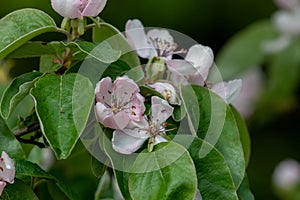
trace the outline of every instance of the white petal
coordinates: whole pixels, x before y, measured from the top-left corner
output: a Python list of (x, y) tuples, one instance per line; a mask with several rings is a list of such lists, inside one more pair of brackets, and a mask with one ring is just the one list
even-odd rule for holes
[(177, 96), (177, 92), (173, 85), (169, 84), (171, 83), (156, 82), (156, 83), (148, 85), (152, 88), (157, 91), (164, 96), (165, 99), (171, 104), (176, 105), (180, 105), (181, 103), (181, 101), (178, 95)]
[(294, 12), (280, 11), (274, 14), (273, 19), (272, 19), (279, 30), (283, 33), (294, 35), (299, 35), (300, 33), (300, 25), (299, 21), (300, 17), (300, 11)]
[(263, 50), (268, 53), (277, 53), (283, 50), (290, 45), (292, 37), (285, 35), (283, 35), (277, 39), (269, 41), (267, 41), (264, 43), (263, 44)]
[(212, 91), (217, 94), (221, 97), (228, 103), (232, 103), (239, 95), (241, 90), (242, 85), (242, 81), (241, 79), (237, 79), (227, 82), (222, 82), (218, 83), (211, 88), (211, 92)]
[(170, 33), (167, 30), (163, 29), (154, 29), (150, 30), (147, 34), (147, 36), (150, 40), (150, 38), (155, 39), (157, 39), (163, 42), (170, 43), (168, 44), (173, 44), (174, 42), (174, 40)]
[(81, 5), (81, 0), (51, 0), (51, 4), (54, 10), (62, 16), (65, 17), (73, 19), (73, 18), (77, 18), (81, 17), (80, 7)]
[(88, 4), (86, 6), (82, 12), (82, 16), (92, 16), (94, 17), (98, 15), (104, 8), (106, 4), (107, 0), (89, 0)]
[(193, 74), (197, 72), (197, 70), (196, 66), (193, 65), (193, 63), (191, 63), (185, 60), (175, 59), (171, 59), (173, 60), (166, 60), (166, 63), (168, 67), (169, 71), (174, 72), (177, 74), (183, 75), (181, 76)]
[(135, 20), (128, 20), (126, 24), (125, 33), (128, 41), (132, 48), (136, 50), (139, 56), (143, 58), (149, 58), (157, 56), (156, 50), (155, 50), (153, 46), (148, 43), (148, 39), (145, 32), (144, 27), (141, 22), (137, 19), (133, 19)]
[(152, 122), (156, 124), (156, 125), (160, 125), (164, 122), (171, 116), (173, 111), (173, 107), (169, 105), (169, 104), (167, 101), (160, 98), (156, 96), (153, 96), (151, 99), (151, 116)]
[(158, 134), (155, 138), (155, 140), (154, 145), (155, 145), (162, 142), (168, 142), (168, 140), (163, 137), (159, 135)]
[(113, 132), (112, 145), (114, 150), (120, 153), (125, 154), (131, 154), (138, 150), (142, 145), (148, 138), (149, 137), (139, 137), (140, 135), (136, 131), (137, 135), (135, 137), (134, 134), (133, 130), (124, 129), (123, 131), (121, 130), (117, 130)]
[(194, 66), (195, 66), (197, 70), (205, 80), (206, 80), (211, 66), (212, 66), (214, 58), (213, 52), (211, 49), (211, 48), (198, 44), (193, 46), (189, 49), (189, 50), (185, 58), (185, 60), (189, 62)]

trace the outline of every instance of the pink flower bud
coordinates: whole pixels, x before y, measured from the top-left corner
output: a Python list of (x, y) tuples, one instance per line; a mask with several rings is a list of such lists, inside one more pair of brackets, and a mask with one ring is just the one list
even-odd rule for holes
[(98, 15), (103, 9), (105, 5), (107, 0), (51, 0), (51, 3), (54, 10), (62, 16), (70, 19), (83, 17), (84, 16), (92, 16), (94, 17)]

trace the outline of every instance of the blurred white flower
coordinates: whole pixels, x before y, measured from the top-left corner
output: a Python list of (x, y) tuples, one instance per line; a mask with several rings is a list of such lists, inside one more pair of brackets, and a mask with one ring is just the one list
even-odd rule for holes
[(272, 181), (275, 187), (279, 189), (286, 190), (291, 190), (296, 187), (300, 180), (300, 164), (296, 160), (290, 159), (286, 159), (278, 164), (275, 169), (273, 174)]

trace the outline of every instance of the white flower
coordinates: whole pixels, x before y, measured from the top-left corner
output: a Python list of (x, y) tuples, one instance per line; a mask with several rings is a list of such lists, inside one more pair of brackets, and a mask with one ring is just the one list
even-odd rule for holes
[(128, 20), (126, 24), (125, 31), (126, 36), (129, 43), (137, 52), (140, 57), (150, 59), (154, 57), (160, 57), (166, 60), (170, 60), (173, 54), (178, 54), (184, 51), (175, 51), (177, 48), (177, 44), (175, 43), (173, 38), (167, 30), (163, 29), (151, 29), (146, 35), (143, 24), (137, 19), (133, 20)]
[(175, 105), (180, 105), (181, 103), (181, 101), (178, 95), (176, 90), (172, 84), (165, 82), (155, 82), (157, 83), (149, 84), (149, 86), (161, 94), (170, 104)]
[(281, 189), (288, 190), (292, 189), (296, 187), (300, 180), (300, 164), (296, 161), (292, 159), (286, 159), (278, 164), (275, 169), (272, 177), (273, 183), (277, 188)]

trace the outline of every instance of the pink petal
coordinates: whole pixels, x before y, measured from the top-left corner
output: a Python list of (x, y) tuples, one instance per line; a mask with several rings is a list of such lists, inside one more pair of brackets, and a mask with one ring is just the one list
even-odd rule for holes
[(73, 18), (77, 18), (81, 17), (80, 7), (81, 5), (81, 0), (51, 0), (51, 4), (54, 10), (62, 16), (65, 17), (73, 19)]
[(123, 105), (131, 101), (133, 96), (138, 92), (139, 92), (139, 88), (137, 84), (131, 79), (130, 79), (126, 76), (122, 77), (119, 77), (115, 80), (113, 84), (114, 93), (114, 97), (117, 101), (119, 106), (120, 105)]
[[(125, 154), (131, 154), (138, 150), (142, 145), (149, 137), (147, 134), (142, 134), (144, 135), (139, 134), (138, 129), (132, 129), (134, 130), (126, 129), (122, 130), (117, 130), (113, 132), (112, 145), (114, 150), (120, 153)], [(136, 133), (136, 136), (134, 136), (134, 133)]]
[(10, 183), (14, 183), (15, 171), (14, 163), (12, 159), (3, 151), (0, 160), (0, 166), (2, 170), (4, 171), (0, 170), (0, 180), (5, 181)]
[(148, 43), (148, 39), (144, 30), (144, 26), (142, 24), (138, 19), (133, 19), (135, 20), (128, 20), (126, 24), (125, 31), (126, 37), (128, 41), (132, 48), (136, 50), (139, 56), (143, 58), (149, 58), (157, 56), (157, 53), (153, 46)]
[(0, 198), (1, 196), (3, 191), (6, 185), (6, 183), (2, 181), (0, 181)]
[(145, 107), (144, 103), (145, 99), (143, 96), (138, 93), (137, 93), (132, 100), (133, 101), (129, 104), (130, 114), (129, 118), (136, 121), (140, 121), (140, 120), (143, 116), (145, 111)]
[(152, 123), (153, 121), (156, 125), (160, 125), (164, 122), (171, 116), (173, 111), (173, 107), (170, 106), (167, 101), (160, 98), (156, 96), (153, 96), (151, 99), (151, 115)]
[(111, 103), (111, 98), (113, 87), (113, 85), (110, 77), (105, 77), (107, 78), (104, 78), (96, 84), (95, 92), (96, 100), (99, 102), (106, 103), (110, 105)]
[(98, 102), (95, 107), (95, 112), (97, 121), (98, 121), (106, 127), (113, 129), (122, 129), (126, 127), (129, 121), (129, 117), (128, 117), (127, 113), (123, 112), (119, 112), (115, 114), (113, 113), (111, 109), (106, 107), (105, 105), (100, 102)]
[(275, 0), (274, 2), (280, 7), (284, 9), (290, 10), (294, 9), (298, 6), (300, 6), (300, 4), (299, 0)]
[(217, 94), (221, 97), (228, 103), (232, 103), (239, 95), (241, 90), (242, 85), (242, 81), (241, 79), (237, 79), (227, 82), (222, 82), (218, 83), (211, 88), (211, 92), (212, 91)]
[(185, 76), (183, 75), (188, 75), (193, 74), (197, 72), (197, 68), (191, 63), (185, 60), (175, 59), (171, 59), (173, 60), (167, 60), (166, 63), (168, 67), (169, 71), (174, 72), (180, 75)]
[(91, 16), (95, 17), (96, 16), (103, 10), (106, 4), (107, 0), (88, 0), (88, 2), (85, 7), (83, 11), (82, 12), (82, 16)]

